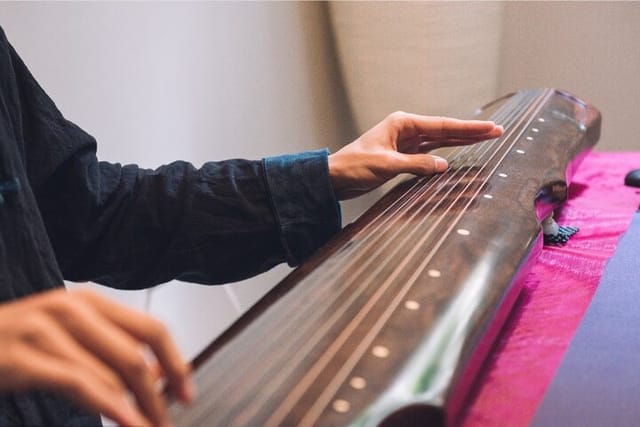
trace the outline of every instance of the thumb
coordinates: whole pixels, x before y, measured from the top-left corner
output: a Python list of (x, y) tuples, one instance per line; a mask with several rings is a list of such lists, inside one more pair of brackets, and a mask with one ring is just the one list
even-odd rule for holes
[(390, 163), (389, 166), (392, 170), (394, 174), (409, 173), (416, 175), (426, 175), (443, 172), (448, 168), (448, 164), (447, 160), (441, 157), (428, 154), (406, 154), (397, 152)]

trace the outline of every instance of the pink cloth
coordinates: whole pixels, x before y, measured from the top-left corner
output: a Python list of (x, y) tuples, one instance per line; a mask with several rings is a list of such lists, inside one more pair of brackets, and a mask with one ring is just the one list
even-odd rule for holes
[(549, 386), (574, 333), (586, 310), (599, 282), (606, 262), (613, 255), (618, 241), (629, 225), (633, 214), (640, 206), (640, 189), (624, 186), (624, 176), (629, 170), (640, 168), (640, 152), (593, 152), (586, 157), (576, 173), (569, 189), (569, 199), (555, 215), (559, 225), (577, 226), (581, 230), (563, 247), (545, 247), (525, 282), (524, 287), (484, 367), (482, 376), (471, 395), (471, 402), (461, 421), (463, 426), (526, 426), (531, 422), (546, 390)]

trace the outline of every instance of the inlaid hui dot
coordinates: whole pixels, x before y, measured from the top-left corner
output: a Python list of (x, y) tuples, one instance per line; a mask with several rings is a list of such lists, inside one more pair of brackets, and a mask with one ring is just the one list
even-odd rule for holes
[(366, 386), (366, 380), (361, 377), (355, 376), (351, 378), (350, 382), (350, 386), (355, 389), (358, 390), (364, 389)]
[(373, 347), (372, 352), (373, 355), (379, 358), (385, 358), (389, 356), (390, 352), (388, 348), (380, 345), (378, 345)]
[(334, 410), (337, 412), (341, 413), (345, 413), (349, 411), (351, 406), (349, 402), (343, 399), (336, 399), (333, 403), (332, 405)]
[(504, 173), (499, 173), (498, 176), (504, 178), (508, 177), (508, 175)]
[(414, 311), (419, 309), (420, 308), (420, 304), (416, 301), (412, 300), (407, 300), (404, 305), (406, 309), (412, 310)]
[(461, 229), (457, 229), (457, 233), (461, 235), (466, 236), (470, 235), (470, 231), (469, 230), (460, 228)]
[(429, 271), (428, 269), (428, 275), (433, 278), (437, 278), (441, 277), (441, 272), (438, 270), (434, 269), (430, 269)]
[(532, 128), (532, 130), (531, 128), (532, 132), (536, 133), (540, 131), (539, 130), (538, 128)]
[(483, 197), (487, 199), (493, 199), (493, 196), (490, 194), (484, 194)]
[(520, 154), (525, 154), (525, 151), (520, 149), (517, 149), (516, 152)]

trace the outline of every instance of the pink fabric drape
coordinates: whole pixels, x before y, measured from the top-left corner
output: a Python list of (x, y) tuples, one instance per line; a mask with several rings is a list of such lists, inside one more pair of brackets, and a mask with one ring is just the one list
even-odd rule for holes
[(559, 224), (576, 226), (581, 229), (564, 247), (545, 247), (525, 282), (524, 287), (479, 377), (466, 412), (461, 419), (464, 426), (526, 426), (531, 422), (547, 388), (550, 384), (574, 333), (586, 310), (598, 284), (607, 260), (613, 255), (618, 241), (629, 225), (633, 214), (640, 206), (640, 189), (624, 186), (624, 176), (629, 170), (640, 168), (640, 152), (592, 152), (585, 159), (577, 171), (569, 188), (569, 199), (555, 215)]

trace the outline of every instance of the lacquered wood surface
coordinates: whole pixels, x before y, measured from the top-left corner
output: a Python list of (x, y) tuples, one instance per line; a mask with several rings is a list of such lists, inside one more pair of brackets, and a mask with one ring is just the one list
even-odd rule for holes
[(454, 423), (478, 370), (519, 290), (519, 280), (539, 245), (540, 222), (566, 195), (567, 180), (583, 155), (599, 137), (600, 117), (596, 109), (562, 92), (544, 89), (522, 91), (494, 102), (480, 112), (479, 118), (490, 118), (505, 126), (505, 134), (499, 139), (455, 150), (448, 156), (451, 168), (442, 175), (413, 179), (399, 185), (282, 282), (197, 358), (195, 377), (200, 396), (191, 408), (171, 407), (178, 426), (433, 425)]

